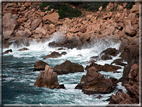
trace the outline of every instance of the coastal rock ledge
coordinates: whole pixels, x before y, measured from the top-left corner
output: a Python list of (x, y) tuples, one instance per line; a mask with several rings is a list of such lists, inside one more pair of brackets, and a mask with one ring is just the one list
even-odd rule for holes
[(73, 63), (68, 60), (65, 61), (65, 62), (60, 65), (56, 65), (53, 69), (55, 73), (56, 72), (58, 75), (71, 73), (80, 72), (84, 72), (84, 70), (83, 66), (76, 63)]
[(98, 93), (104, 94), (112, 92), (112, 84), (113, 84), (111, 80), (112, 79), (106, 79), (105, 80), (104, 75), (98, 73), (96, 68), (95, 67), (91, 67), (87, 69), (87, 73), (85, 77), (85, 75), (83, 76), (82, 77), (81, 82), (74, 88), (77, 89), (82, 89), (82, 91), (86, 94), (90, 94), (88, 95), (93, 94), (100, 94)]

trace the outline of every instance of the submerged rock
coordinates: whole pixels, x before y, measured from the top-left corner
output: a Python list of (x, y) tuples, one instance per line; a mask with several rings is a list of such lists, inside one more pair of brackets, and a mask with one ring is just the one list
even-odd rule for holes
[(29, 50), (28, 48), (21, 48), (23, 49), (19, 49), (18, 51), (22, 51)]
[(7, 54), (12, 52), (12, 49), (10, 49), (6, 51), (1, 54)]
[(51, 58), (56, 58), (61, 56), (62, 55), (57, 52), (52, 52), (52, 53), (44, 57), (44, 59)]
[(57, 58), (63, 56), (61, 55), (66, 55), (67, 53), (66, 52), (62, 52), (61, 54), (57, 52), (53, 51), (55, 52), (53, 52), (50, 54), (44, 57), (44, 59), (51, 58)]
[(58, 75), (63, 74), (71, 73), (80, 72), (84, 72), (84, 70), (83, 66), (76, 63), (73, 63), (68, 60), (65, 61), (65, 62), (60, 65), (56, 65), (53, 69), (55, 73), (56, 72)]
[(40, 60), (36, 62), (35, 62), (34, 66), (34, 70), (32, 71), (37, 71), (44, 70), (46, 65), (49, 65), (47, 63), (41, 60)]

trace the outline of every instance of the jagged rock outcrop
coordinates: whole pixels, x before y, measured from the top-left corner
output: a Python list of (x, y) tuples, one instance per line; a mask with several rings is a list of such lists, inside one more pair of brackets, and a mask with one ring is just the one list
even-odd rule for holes
[[(34, 84), (35, 86), (42, 87), (47, 87), (52, 89), (56, 88), (60, 88), (60, 86), (58, 82), (57, 73), (55, 72), (53, 72), (53, 70), (51, 66), (47, 65), (45, 67), (45, 71), (42, 71), (41, 69), (40, 73), (37, 78), (36, 82)], [(63, 87), (62, 85), (61, 87)]]
[(111, 79), (105, 79), (103, 75), (98, 73), (96, 68), (95, 67), (91, 67), (87, 69), (87, 73), (86, 76), (83, 76), (80, 83), (77, 85), (75, 89), (82, 89), (82, 91), (86, 94), (96, 94), (101, 93), (105, 94), (106, 93), (110, 93), (112, 90), (112, 83)]
[(70, 73), (80, 72), (84, 72), (84, 70), (83, 66), (76, 63), (73, 63), (68, 60), (65, 61), (65, 62), (59, 65), (57, 65), (53, 68), (54, 72), (56, 72), (58, 75)]
[(110, 101), (109, 105), (110, 104), (139, 104), (139, 65), (135, 63), (135, 64), (132, 65), (128, 76), (129, 78), (129, 82), (125, 84), (124, 85), (127, 91), (126, 93), (119, 91), (118, 91), (116, 95), (112, 95)]

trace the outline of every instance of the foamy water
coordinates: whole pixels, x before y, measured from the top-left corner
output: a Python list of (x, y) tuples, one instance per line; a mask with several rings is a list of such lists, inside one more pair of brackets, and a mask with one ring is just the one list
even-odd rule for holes
[[(51, 66), (53, 67), (62, 63), (67, 60), (69, 60), (72, 62), (80, 64), (85, 68), (88, 64), (89, 66), (91, 64), (87, 62), (90, 60), (90, 57), (99, 55), (102, 51), (110, 47), (113, 48), (119, 49), (120, 43), (115, 43), (108, 41), (108, 44), (104, 44), (102, 41), (98, 41), (93, 43), (88, 47), (90, 48), (84, 48), (80, 50), (75, 49), (77, 48), (69, 49), (65, 48), (65, 50), (58, 50), (58, 48), (52, 48), (48, 46), (49, 42), (54, 41), (61, 41), (62, 39), (63, 38), (59, 38), (60, 33), (55, 33), (55, 36), (48, 41), (44, 42), (45, 43), (39, 42), (34, 41), (36, 40), (30, 41), (30, 46), (25, 46), (21, 45), (21, 47), (16, 47), (15, 45), (12, 45), (8, 48), (3, 49), (3, 52), (9, 49), (13, 49), (13, 52), (3, 56), (3, 85), (2, 83), (3, 89), (3, 103), (6, 104), (57, 104), (88, 105), (106, 105), (110, 102), (104, 100), (107, 100), (111, 95), (116, 93), (118, 89), (122, 89), (126, 92), (125, 88), (119, 83), (117, 88), (114, 92), (107, 94), (98, 94), (88, 95), (84, 94), (81, 90), (74, 89), (76, 85), (80, 82), (82, 75), (86, 75), (86, 70), (84, 70), (84, 72), (75, 73), (71, 73), (62, 75), (58, 75), (58, 78), (59, 84), (64, 84), (66, 88), (67, 89), (57, 89), (41, 88), (33, 86), (34, 82), (35, 82), (37, 77), (39, 74), (39, 72), (33, 72), (34, 64), (36, 62), (39, 60), (42, 60), (47, 63)], [(100, 71), (99, 73), (106, 75), (106, 78), (112, 77), (117, 79), (121, 79), (124, 67), (120, 66), (122, 68), (117, 71), (121, 71), (118, 73)], [(58, 58), (56, 58), (42, 59), (47, 55), (54, 51), (58, 52), (60, 53), (65, 51), (67, 54), (62, 56)], [(114, 59), (104, 61), (99, 59), (96, 63), (103, 65), (107, 63), (109, 64), (113, 62), (113, 60), (118, 59), (120, 53), (115, 57), (112, 58)], [(20, 48), (25, 47), (29, 49), (29, 50), (19, 52), (18, 49), (22, 49)], [(97, 98), (99, 95), (103, 96), (99, 99)], [(55, 37), (58, 35), (57, 39)]]

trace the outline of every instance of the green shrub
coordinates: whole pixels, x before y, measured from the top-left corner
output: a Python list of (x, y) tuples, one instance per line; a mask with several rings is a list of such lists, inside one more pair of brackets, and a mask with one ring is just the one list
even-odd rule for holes
[[(48, 11), (52, 9), (55, 9), (59, 11), (57, 11), (61, 19), (66, 18), (64, 17), (74, 18), (72, 17), (77, 17), (81, 16), (82, 12), (77, 9), (74, 9), (70, 6), (63, 3), (55, 3), (43, 2), (41, 6), (40, 7), (42, 11)], [(45, 7), (48, 6), (50, 7), (46, 10), (44, 10), (44, 6)]]
[(94, 11), (98, 11), (99, 7), (103, 6), (102, 7), (103, 9), (106, 8), (107, 4), (108, 6), (108, 2), (89, 2), (85, 3), (82, 3), (82, 7), (87, 10)]

